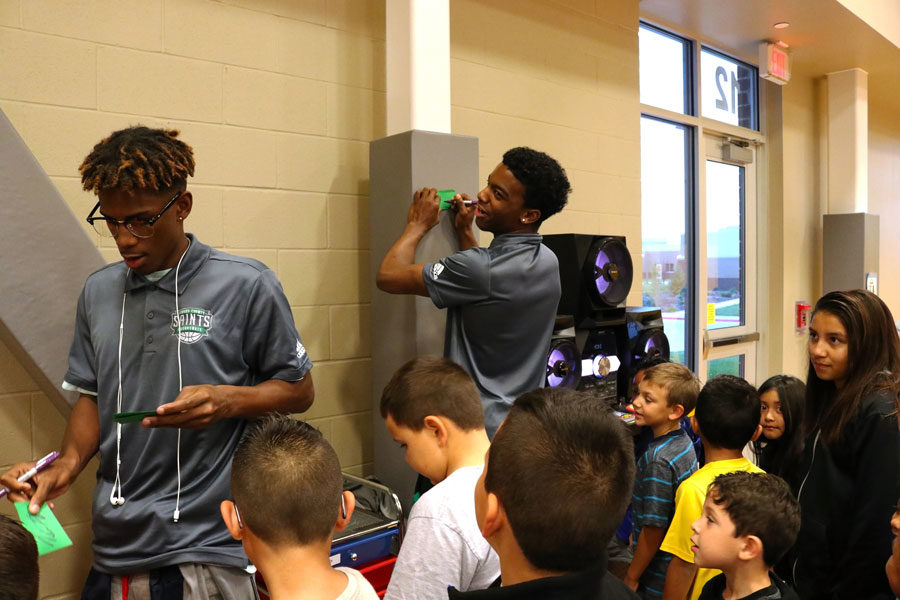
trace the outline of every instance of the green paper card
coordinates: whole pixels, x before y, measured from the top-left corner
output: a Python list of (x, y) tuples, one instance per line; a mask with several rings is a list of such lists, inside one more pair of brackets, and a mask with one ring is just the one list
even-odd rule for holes
[(135, 411), (133, 412), (122, 412), (114, 414), (114, 420), (119, 423), (130, 423), (139, 422), (144, 418), (150, 416), (157, 416), (157, 411)]
[(452, 207), (452, 203), (451, 201), (456, 194), (456, 191), (452, 189), (446, 190), (439, 190), (437, 193), (440, 199), (440, 210), (446, 210)]
[(33, 515), (28, 511), (29, 502), (14, 502), (15, 506), (22, 524), (35, 538), (39, 555), (43, 555), (72, 545), (72, 542), (47, 504), (43, 504), (37, 515)]

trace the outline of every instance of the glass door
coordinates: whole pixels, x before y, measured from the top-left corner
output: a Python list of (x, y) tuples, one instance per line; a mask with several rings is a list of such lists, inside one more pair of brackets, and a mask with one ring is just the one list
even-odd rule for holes
[(742, 377), (755, 385), (757, 344), (759, 339), (756, 321), (756, 191), (755, 147), (747, 142), (708, 134), (703, 136), (705, 160), (701, 161), (698, 226), (698, 299), (699, 346), (698, 376), (704, 381), (713, 376), (726, 373)]

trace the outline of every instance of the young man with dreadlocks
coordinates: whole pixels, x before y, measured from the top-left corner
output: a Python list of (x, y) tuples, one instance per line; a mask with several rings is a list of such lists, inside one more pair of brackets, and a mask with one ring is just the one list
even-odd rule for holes
[[(93, 501), (93, 564), (82, 598), (107, 600), (143, 590), (154, 600), (165, 597), (205, 598), (211, 584), (219, 588), (222, 598), (253, 598), (255, 592), (240, 543), (233, 540), (217, 515), (219, 503), (229, 496), (230, 460), (249, 419), (271, 412), (303, 412), (311, 405), (314, 395), (310, 362), (295, 327), (288, 302), (274, 273), (259, 262), (214, 250), (183, 230), (194, 200), (185, 183), (195, 170), (191, 148), (177, 138), (178, 131), (134, 127), (115, 132), (95, 146), (80, 168), (84, 188), (100, 198), (87, 220), (101, 233), (113, 237), (123, 260), (89, 275), (77, 305), (76, 330), (63, 387), (81, 393), (69, 419), (58, 460), (25, 484), (15, 479), (32, 465), (20, 462), (1, 478), (15, 500), (30, 499), (32, 513), (45, 501), (64, 493), (97, 451), (101, 457)], [(116, 412), (153, 411), (138, 424), (117, 423)]]
[[(454, 223), (461, 251), (430, 264), (415, 264), (415, 251), (423, 236), (439, 222), (439, 201), (436, 189), (426, 188), (415, 192), (404, 231), (385, 256), (375, 279), (379, 288), (389, 293), (428, 296), (438, 308), (448, 308), (444, 356), (462, 366), (476, 383), (481, 394), (486, 432), (492, 438), (517, 396), (542, 386), (546, 375), (546, 359), (560, 295), (559, 271), (557, 257), (542, 242), (538, 229), (546, 219), (564, 209), (571, 186), (561, 165), (548, 154), (524, 147), (508, 149), (474, 202), (464, 193), (453, 198)], [(495, 234), (489, 248), (478, 248), (472, 229), (473, 219), (480, 229)]]

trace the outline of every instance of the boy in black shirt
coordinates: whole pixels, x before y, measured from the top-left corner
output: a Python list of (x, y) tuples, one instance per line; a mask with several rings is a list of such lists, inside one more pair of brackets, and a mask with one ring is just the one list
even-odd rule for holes
[(724, 572), (706, 582), (699, 600), (720, 600), (727, 598), (742, 600), (761, 600), (798, 599), (796, 593), (769, 570), (794, 543), (800, 526), (800, 507), (786, 483), (776, 475), (738, 471), (717, 476), (709, 488), (701, 516), (692, 525), (693, 535), (691, 540), (696, 566), (719, 569)]

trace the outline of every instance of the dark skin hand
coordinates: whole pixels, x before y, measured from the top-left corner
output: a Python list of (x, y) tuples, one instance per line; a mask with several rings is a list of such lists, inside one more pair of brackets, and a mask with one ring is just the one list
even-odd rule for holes
[(96, 453), (99, 445), (99, 426), (97, 406), (92, 397), (83, 394), (73, 407), (60, 449), (60, 457), (47, 468), (34, 476), (30, 482), (19, 483), (16, 479), (35, 465), (34, 461), (18, 463), (0, 477), (0, 483), (10, 490), (9, 499), (14, 502), (19, 501), (30, 501), (29, 511), (33, 514), (37, 513), (44, 502), (62, 495)]
[(460, 245), (460, 250), (465, 250), (477, 246), (473, 231), (472, 225), (475, 217), (475, 204), (466, 206), (465, 201), (472, 201), (468, 194), (460, 193), (452, 198), (454, 214), (454, 227), (456, 231)]
[[(423, 265), (414, 262), (416, 249), (420, 241), (429, 230), (438, 224), (440, 216), (439, 200), (436, 188), (424, 188), (414, 193), (413, 201), (407, 213), (407, 224), (403, 232), (386, 254), (376, 275), (376, 285), (383, 291), (398, 294), (414, 294), (422, 296), (428, 295), (422, 272)], [(465, 206), (462, 201), (470, 199), (464, 194), (457, 194), (452, 200), (455, 213), (454, 224), (462, 251), (477, 245), (471, 226), (475, 216), (474, 206)]]
[(309, 372), (301, 381), (293, 382), (270, 380), (253, 387), (218, 385), (185, 386), (174, 401), (157, 407), (157, 417), (147, 417), (142, 420), (143, 427), (172, 427), (190, 429), (202, 429), (220, 420), (235, 417), (255, 417), (271, 412), (304, 412), (312, 403), (314, 395), (312, 376)]
[[(255, 417), (271, 412), (302, 412), (308, 409), (315, 397), (311, 372), (301, 380), (296, 382), (270, 380), (251, 387), (202, 385), (185, 387), (175, 401), (159, 407), (157, 411), (160, 416), (145, 418), (141, 424), (146, 427), (176, 427), (199, 429), (206, 427), (221, 419), (233, 417)], [(34, 461), (18, 463), (0, 477), (0, 483), (10, 489), (9, 500), (14, 501), (30, 501), (29, 512), (36, 514), (44, 502), (62, 495), (97, 452), (99, 445), (99, 421), (96, 401), (90, 396), (82, 394), (72, 411), (61, 446), (61, 456), (45, 470), (35, 475), (30, 482), (17, 483), (16, 478), (35, 465)]]

